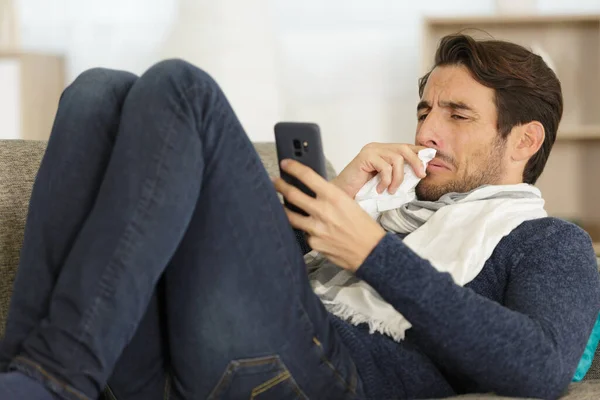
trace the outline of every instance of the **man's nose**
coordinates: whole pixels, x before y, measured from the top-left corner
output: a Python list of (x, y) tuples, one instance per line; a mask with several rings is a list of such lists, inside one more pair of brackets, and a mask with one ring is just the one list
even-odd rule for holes
[(438, 148), (442, 146), (441, 131), (442, 127), (440, 125), (437, 117), (431, 112), (419, 126), (417, 131), (416, 140), (416, 144), (422, 146), (433, 148)]

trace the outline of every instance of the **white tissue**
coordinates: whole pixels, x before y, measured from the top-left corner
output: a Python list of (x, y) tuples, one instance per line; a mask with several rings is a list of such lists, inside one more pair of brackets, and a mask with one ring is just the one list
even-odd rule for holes
[[(383, 193), (379, 194), (376, 189), (381, 180), (379, 174), (370, 180), (360, 189), (355, 198), (358, 203), (373, 219), (377, 220), (380, 214), (385, 211), (401, 207), (402, 205), (415, 199), (415, 188), (421, 178), (417, 177), (411, 166), (405, 163), (404, 168), (404, 178), (396, 193), (392, 195), (388, 193), (387, 188)], [(436, 156), (436, 149), (427, 148), (419, 151), (418, 156), (423, 165), (425, 169), (428, 163)]]

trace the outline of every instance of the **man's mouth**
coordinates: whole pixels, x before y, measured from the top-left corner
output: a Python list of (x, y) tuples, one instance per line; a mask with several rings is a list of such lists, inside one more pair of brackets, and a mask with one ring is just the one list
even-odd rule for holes
[(433, 160), (429, 162), (427, 167), (427, 171), (434, 171), (451, 170), (451, 168), (445, 163), (438, 159), (433, 159)]

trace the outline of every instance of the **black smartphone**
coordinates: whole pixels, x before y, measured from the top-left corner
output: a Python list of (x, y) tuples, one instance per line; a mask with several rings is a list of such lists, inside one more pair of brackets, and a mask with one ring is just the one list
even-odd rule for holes
[[(319, 126), (313, 123), (287, 122), (279, 122), (274, 127), (277, 152), (279, 164), (284, 159), (293, 159), (311, 168), (321, 176), (327, 180), (326, 167), (326, 163), (321, 138)], [(280, 175), (283, 180), (310, 196), (315, 197), (315, 193), (300, 181), (280, 169)], [(285, 206), (289, 209), (303, 215), (307, 215), (304, 211), (296, 206), (285, 201)]]

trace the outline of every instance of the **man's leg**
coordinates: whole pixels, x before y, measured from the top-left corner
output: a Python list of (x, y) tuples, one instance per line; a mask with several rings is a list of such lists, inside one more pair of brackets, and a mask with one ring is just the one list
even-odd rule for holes
[(95, 398), (102, 389), (119, 356), (136, 331), (157, 283), (168, 264), (166, 284), (168, 330), (174, 377), (173, 394), (187, 398), (255, 396), (332, 398), (352, 397), (360, 388), (353, 362), (331, 326), (327, 312), (310, 289), (303, 261), (283, 210), (256, 153), (217, 85), (203, 72), (181, 61), (166, 61), (150, 69), (131, 89), (123, 109), (121, 123), (109, 165), (94, 205), (65, 262), (52, 296), (48, 315), (23, 343), (21, 354), (10, 365), (41, 381), (65, 398)]
[(5, 334), (0, 345), (0, 363), (3, 371), (11, 359), (19, 352), (21, 343), (39, 321), (47, 315), (52, 290), (69, 251), (94, 202), (112, 150), (120, 119), (121, 108), (127, 94), (137, 77), (130, 73), (100, 69), (93, 69), (83, 73), (63, 92), (45, 155), (42, 161), (31, 196), (23, 246), (8, 317)]
[[(46, 152), (39, 170), (32, 194), (27, 222), (26, 233), (5, 334), (0, 343), (0, 362), (4, 371), (12, 358), (18, 354), (21, 343), (39, 321), (47, 315), (50, 298), (54, 285), (74, 241), (92, 207), (104, 175), (118, 131), (123, 103), (137, 76), (127, 72), (96, 68), (83, 73), (66, 89), (61, 98)], [(159, 399), (165, 386), (164, 341), (161, 326), (158, 296), (155, 294), (140, 325), (139, 332), (129, 344), (115, 368), (115, 391), (134, 392), (142, 399), (149, 400), (154, 392)]]
[(164, 313), (164, 278), (159, 283), (159, 288), (152, 297), (142, 320), (138, 326), (135, 334), (120, 356), (113, 370), (106, 389), (109, 394), (107, 400), (160, 400), (168, 399), (171, 379), (168, 374), (168, 344), (166, 340), (166, 325)]

